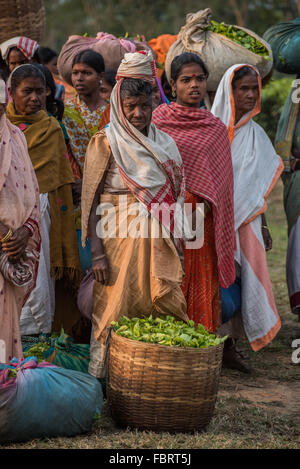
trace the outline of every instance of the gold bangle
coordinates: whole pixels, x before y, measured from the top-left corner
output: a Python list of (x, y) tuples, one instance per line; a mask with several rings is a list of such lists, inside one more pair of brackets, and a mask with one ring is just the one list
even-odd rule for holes
[(10, 229), (9, 229), (6, 235), (0, 240), (1, 244), (5, 242), (11, 238), (13, 233), (12, 234), (12, 230)]

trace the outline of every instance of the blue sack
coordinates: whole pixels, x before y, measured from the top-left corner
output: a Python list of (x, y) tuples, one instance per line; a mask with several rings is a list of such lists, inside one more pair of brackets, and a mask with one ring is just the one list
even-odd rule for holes
[(226, 289), (221, 287), (221, 294), (222, 316), (222, 324), (228, 322), (241, 308), (241, 282), (239, 278), (236, 278), (235, 282), (231, 286)]
[(45, 437), (62, 437), (78, 435), (90, 431), (95, 418), (100, 415), (103, 401), (102, 388), (98, 380), (92, 376), (84, 373), (57, 367), (46, 362), (38, 364), (37, 357), (30, 357), (23, 361), (14, 359), (7, 365), (0, 365), (0, 443), (9, 442), (18, 442)]

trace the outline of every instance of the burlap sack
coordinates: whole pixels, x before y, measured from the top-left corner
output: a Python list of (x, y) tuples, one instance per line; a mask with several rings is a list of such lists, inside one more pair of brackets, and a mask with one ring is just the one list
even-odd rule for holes
[(244, 31), (264, 44), (270, 52), (270, 59), (265, 58), (252, 52), (228, 38), (220, 34), (204, 30), (210, 23), (212, 11), (208, 8), (193, 14), (191, 13), (186, 16), (186, 25), (182, 27), (178, 35), (178, 39), (170, 48), (166, 58), (165, 67), (168, 80), (170, 81), (170, 72), (172, 60), (177, 56), (185, 52), (193, 52), (198, 54), (202, 59), (206, 65), (209, 71), (209, 76), (207, 86), (207, 91), (216, 91), (220, 81), (227, 69), (236, 64), (241, 63), (247, 63), (257, 67), (262, 78), (268, 75), (272, 68), (273, 62), (272, 50), (267, 42), (250, 30), (236, 26), (235, 27)]

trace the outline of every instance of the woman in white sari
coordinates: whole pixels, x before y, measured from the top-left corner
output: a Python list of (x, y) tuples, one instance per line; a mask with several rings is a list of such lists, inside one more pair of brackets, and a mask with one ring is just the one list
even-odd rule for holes
[[(228, 69), (219, 84), (211, 112), (222, 120), (227, 127), (231, 144), (231, 148), (234, 177), (234, 207), (235, 225), (237, 245), (235, 255), (237, 274), (241, 280), (241, 313), (235, 316), (219, 330), (230, 334), (231, 339), (237, 339), (242, 337), (244, 331), (253, 350), (258, 351), (272, 341), (282, 326), (277, 311), (268, 270), (265, 250), (271, 249), (272, 241), (266, 223), (265, 214), (267, 207), (267, 199), (283, 169), (283, 164), (280, 158), (276, 153), (268, 137), (264, 131), (252, 118), (260, 112), (261, 80), (258, 71), (253, 67), (246, 64), (237, 64)], [(233, 341), (230, 342), (227, 367), (237, 368), (243, 371), (250, 371), (237, 360)]]

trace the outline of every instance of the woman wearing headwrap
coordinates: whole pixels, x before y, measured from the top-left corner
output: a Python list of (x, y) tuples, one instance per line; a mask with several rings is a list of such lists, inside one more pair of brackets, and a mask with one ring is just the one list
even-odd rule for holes
[(201, 102), (206, 92), (207, 68), (199, 56), (192, 53), (185, 53), (173, 59), (171, 67), (171, 86), (177, 101), (159, 106), (153, 113), (153, 121), (158, 128), (167, 133), (174, 139), (182, 157), (186, 180), (186, 203), (191, 203), (195, 208), (197, 203), (204, 203), (205, 207), (204, 234), (204, 243), (202, 247), (197, 249), (184, 249), (185, 276), (183, 284), (183, 289), (187, 303), (187, 314), (196, 324), (201, 323), (210, 331), (216, 332), (220, 323), (220, 285), (226, 287), (232, 284), (235, 278), (234, 261), (234, 251), (235, 243), (233, 217), (233, 178), (230, 148), (226, 127), (208, 111), (200, 108)]
[(40, 243), (40, 214), (38, 185), (33, 167), (29, 157), (25, 137), (19, 129), (10, 123), (5, 114), (6, 100), (5, 83), (0, 79), (0, 362), (8, 362), (14, 357), (21, 359), (23, 355), (21, 341), (19, 321), (22, 307), (35, 285), (39, 259)]
[(38, 181), (40, 197), (42, 236), (41, 260), (38, 274), (37, 285), (27, 302), (22, 313), (23, 328), (23, 334), (27, 335), (50, 332), (55, 308), (55, 279), (69, 280), (71, 284), (78, 282), (81, 276), (76, 238), (72, 193), (73, 176), (69, 161), (66, 157), (66, 147), (61, 127), (55, 118), (50, 116), (44, 111), (46, 103), (46, 84), (44, 75), (36, 66), (28, 64), (21, 66), (14, 70), (9, 80), (9, 87), (12, 98), (12, 102), (7, 106), (7, 118), (23, 132), (27, 142), (28, 150)]
[[(281, 327), (281, 323), (277, 311), (268, 270), (265, 250), (271, 249), (271, 240), (265, 217), (268, 197), (283, 169), (282, 161), (275, 151), (268, 137), (264, 131), (252, 118), (260, 112), (261, 80), (258, 72), (255, 67), (244, 64), (238, 64), (233, 66), (226, 71), (218, 87), (211, 112), (222, 120), (227, 127), (230, 141), (234, 176), (234, 217), (237, 246), (235, 257), (238, 275), (241, 280), (241, 316), (234, 317), (228, 325), (230, 336), (234, 339), (240, 338), (240, 333), (234, 329), (234, 323), (242, 319), (243, 328), (253, 350), (258, 351), (272, 341)], [(231, 357), (234, 359), (234, 349)]]
[(1, 54), (3, 59), (6, 63), (8, 67), (10, 73), (18, 66), (32, 62), (40, 62), (39, 58), (38, 53), (39, 46), (37, 42), (31, 39), (26, 37), (22, 37), (18, 36), (10, 39), (4, 42), (0, 46)]
[[(185, 313), (186, 305), (180, 286), (183, 274), (180, 259), (176, 245), (180, 245), (180, 237), (174, 238), (180, 231), (178, 212), (171, 213), (170, 206), (176, 202), (182, 208), (185, 189), (181, 157), (173, 140), (151, 124), (152, 108), (152, 88), (155, 76), (155, 65), (151, 53), (130, 53), (125, 55), (117, 74), (117, 83), (111, 95), (111, 118), (108, 126), (93, 137), (87, 151), (83, 179), (82, 204), (82, 241), (84, 245), (88, 232), (91, 240), (94, 276), (96, 280), (94, 290), (93, 330), (91, 340), (91, 358), (89, 372), (98, 377), (104, 377), (105, 341), (109, 324), (124, 315), (130, 317), (154, 314), (170, 314), (184, 320), (188, 319)], [(170, 216), (167, 222), (159, 212), (160, 207)], [(107, 209), (107, 216), (98, 218), (100, 201), (101, 211)], [(156, 230), (157, 237), (151, 235), (151, 227)], [(105, 235), (107, 221), (110, 232)]]

